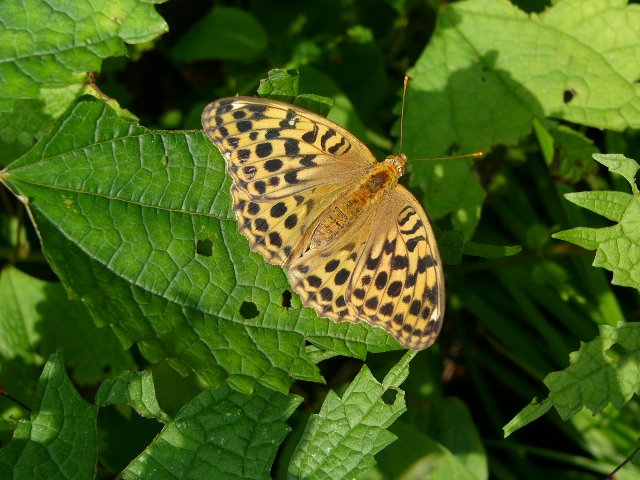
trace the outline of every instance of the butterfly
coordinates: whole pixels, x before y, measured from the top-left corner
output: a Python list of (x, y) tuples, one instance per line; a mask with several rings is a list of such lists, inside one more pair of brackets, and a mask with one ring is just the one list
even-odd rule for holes
[(270, 263), (284, 267), (288, 272), (290, 283), (305, 305), (314, 308), (317, 314), (337, 321), (364, 322), (385, 329), (407, 348), (418, 350), (426, 349), (434, 342), (441, 328), (444, 311), (444, 280), (440, 255), (430, 223), (421, 203), (397, 181), (405, 172), (407, 157), (404, 153), (389, 156), (379, 163), (368, 148), (350, 132), (316, 113), (277, 100), (239, 96), (219, 99), (206, 106), (202, 114), (202, 124), (206, 133), (225, 159), (232, 181), (231, 194), (239, 232), (247, 238), (252, 250), (259, 253)]

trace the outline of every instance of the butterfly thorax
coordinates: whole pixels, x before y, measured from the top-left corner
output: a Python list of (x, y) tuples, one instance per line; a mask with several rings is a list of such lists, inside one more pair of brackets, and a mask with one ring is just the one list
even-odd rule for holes
[(403, 154), (388, 156), (384, 162), (380, 162), (374, 165), (356, 188), (347, 194), (343, 198), (324, 213), (315, 229), (310, 242), (310, 248), (319, 248), (330, 243), (338, 237), (360, 217), (364, 210), (375, 206), (383, 200), (384, 196), (394, 188), (403, 172), (407, 157)]

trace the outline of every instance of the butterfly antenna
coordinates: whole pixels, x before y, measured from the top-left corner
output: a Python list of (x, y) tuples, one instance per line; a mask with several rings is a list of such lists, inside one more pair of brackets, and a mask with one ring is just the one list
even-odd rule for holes
[(442, 160), (455, 159), (471, 157), (481, 157), (485, 154), (482, 152), (474, 152), (474, 153), (452, 156), (437, 157), (421, 158), (411, 158), (406, 161), (409, 162), (429, 160)]
[[(400, 131), (400, 152), (403, 152), (403, 134), (404, 130), (403, 128), (404, 118), (405, 100), (408, 83), (410, 79), (406, 74), (404, 78), (402, 101), (401, 108)], [(472, 157), (482, 157), (484, 152), (476, 152), (469, 154), (455, 156), (439, 157), (432, 158), (410, 159), (407, 161), (411, 162), (419, 160), (437, 160), (452, 159)]]
[(400, 152), (404, 151), (403, 150), (403, 128), (404, 116), (405, 100), (406, 92), (409, 78), (406, 74), (404, 78), (403, 89), (402, 101), (401, 108), (400, 131)]

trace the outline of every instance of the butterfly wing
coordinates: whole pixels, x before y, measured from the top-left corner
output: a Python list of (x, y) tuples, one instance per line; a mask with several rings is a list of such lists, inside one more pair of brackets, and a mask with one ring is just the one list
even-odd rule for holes
[(238, 219), (239, 231), (249, 239), (251, 247), (271, 263), (286, 266), (302, 252), (314, 225), (321, 213), (367, 172), (376, 161), (365, 145), (343, 128), (316, 114), (292, 105), (274, 100), (246, 97), (232, 97), (218, 100), (208, 105), (203, 112), (202, 123), (206, 133), (225, 158), (232, 181), (233, 209)]
[(374, 214), (374, 209), (370, 207), (363, 211), (360, 217), (341, 235), (333, 242), (323, 247), (307, 251), (293, 263), (288, 271), (292, 287), (300, 296), (305, 305), (314, 308), (319, 316), (327, 317), (337, 321), (348, 321), (355, 322), (363, 320), (356, 317), (347, 305), (346, 295), (349, 282), (366, 246), (371, 227)]
[(346, 302), (356, 317), (383, 328), (395, 336), (398, 341), (409, 348), (419, 350), (428, 348), (435, 340), (440, 330), (444, 313), (444, 280), (441, 262), (435, 238), (425, 211), (413, 195), (401, 185), (397, 185), (389, 194), (386, 202), (376, 210), (368, 237), (344, 294)]
[(248, 239), (251, 249), (259, 253), (270, 263), (287, 267), (292, 260), (298, 257), (308, 245), (309, 238), (313, 232), (313, 227), (317, 222), (322, 212), (342, 196), (345, 189), (350, 189), (349, 185), (342, 187), (335, 185), (313, 187), (304, 193), (273, 200), (260, 200), (252, 197), (234, 184), (231, 190), (233, 202), (233, 209), (237, 218), (239, 231)]
[(264, 199), (278, 199), (299, 193), (319, 185), (338, 184), (359, 177), (377, 162), (367, 147), (348, 131), (319, 115), (293, 105), (273, 100), (248, 97), (231, 97), (214, 101), (205, 108), (202, 115), (202, 123), (206, 133), (221, 152), (227, 162), (229, 172), (237, 188), (245, 191), (251, 198)]

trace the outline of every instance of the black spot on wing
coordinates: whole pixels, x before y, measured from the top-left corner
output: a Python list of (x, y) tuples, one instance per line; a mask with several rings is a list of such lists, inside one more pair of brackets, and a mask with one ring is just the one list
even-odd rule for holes
[(325, 271), (328, 273), (335, 271), (336, 269), (339, 265), (340, 261), (336, 259), (334, 259), (330, 261), (325, 265)]
[(266, 184), (264, 181), (260, 180), (253, 183), (253, 186), (257, 193), (262, 194), (264, 194), (266, 191)]
[(402, 285), (403, 285), (401, 281), (393, 281), (389, 286), (387, 290), (387, 294), (392, 297), (398, 297), (400, 294), (402, 290)]
[(283, 164), (282, 160), (278, 159), (269, 159), (271, 160), (267, 160), (264, 164), (265, 169), (270, 172), (275, 172), (282, 168)]
[(265, 134), (265, 139), (270, 140), (276, 138), (278, 138), (280, 135), (280, 130), (275, 128), (270, 128), (272, 129), (268, 129)]
[(255, 215), (260, 212), (260, 205), (254, 202), (250, 202), (247, 208), (247, 212), (252, 215)]
[(286, 218), (284, 224), (287, 229), (291, 229), (295, 227), (298, 221), (297, 216), (296, 214), (292, 214)]
[(294, 156), (299, 154), (300, 150), (298, 141), (294, 139), (287, 139), (284, 144), (285, 152), (286, 156)]
[(325, 301), (330, 302), (333, 298), (333, 293), (330, 288), (325, 287), (319, 291), (321, 298)]
[(388, 276), (387, 272), (383, 271), (380, 271), (376, 277), (375, 282), (375, 286), (378, 290), (382, 290), (386, 285), (388, 280)]
[(282, 216), (287, 212), (287, 208), (284, 202), (279, 202), (275, 204), (271, 207), (270, 213), (271, 217), (276, 218), (278, 218)]
[(269, 229), (269, 225), (267, 221), (263, 218), (258, 218), (254, 221), (254, 225), (256, 229), (256, 230), (260, 231), (265, 232)]
[(369, 297), (365, 303), (365, 307), (366, 307), (369, 309), (374, 310), (377, 308), (378, 304), (378, 298), (376, 297)]
[(308, 143), (312, 143), (316, 141), (319, 130), (318, 126), (319, 125), (315, 124), (313, 126), (313, 130), (305, 133), (302, 135), (302, 139), (306, 142)]
[(284, 180), (288, 183), (294, 185), (292, 184), (297, 184), (301, 181), (297, 178), (298, 171), (296, 170), (291, 170), (284, 175)]
[(255, 151), (257, 156), (261, 158), (264, 158), (269, 156), (273, 152), (273, 148), (271, 143), (269, 142), (265, 142), (257, 145)]
[(346, 143), (346, 139), (343, 137), (342, 137), (340, 142), (329, 148), (328, 151), (329, 153), (334, 154)]
[(332, 137), (336, 135), (336, 132), (332, 129), (328, 129), (325, 133), (321, 138), (321, 146), (322, 150), (326, 151), (326, 144), (328, 140)]
[(350, 275), (351, 272), (348, 270), (343, 268), (337, 273), (334, 279), (336, 285), (342, 285), (349, 279)]
[(317, 166), (317, 163), (313, 162), (316, 157), (315, 155), (306, 155), (299, 159), (299, 164), (304, 167), (308, 167)]
[(265, 113), (268, 107), (266, 105), (260, 104), (249, 104), (246, 106), (247, 110), (248, 110), (255, 114), (256, 113)]
[(392, 269), (396, 270), (401, 269), (406, 269), (409, 265), (408, 257), (405, 255), (397, 255), (393, 257), (392, 262)]
[(271, 244), (278, 248), (282, 246), (282, 239), (278, 232), (270, 232), (269, 235), (269, 239)]
[(406, 245), (409, 252), (413, 252), (418, 244), (422, 241), (426, 240), (426, 238), (422, 235), (414, 237), (410, 238), (412, 239), (407, 240)]
[(238, 131), (242, 133), (252, 130), (253, 126), (252, 122), (247, 120), (245, 120), (237, 122), (236, 127)]
[(236, 152), (236, 154), (238, 159), (242, 161), (245, 160), (249, 159), (251, 155), (251, 151), (248, 149), (241, 149)]

